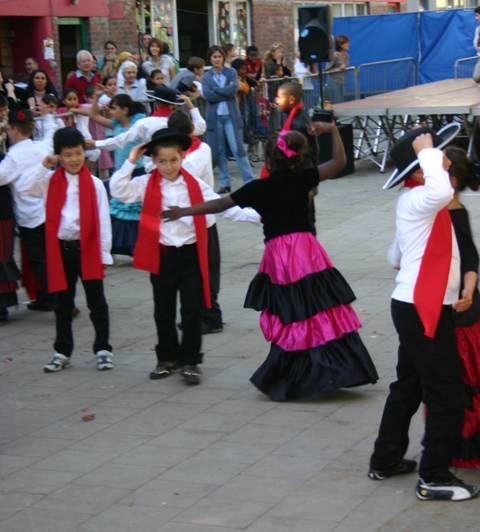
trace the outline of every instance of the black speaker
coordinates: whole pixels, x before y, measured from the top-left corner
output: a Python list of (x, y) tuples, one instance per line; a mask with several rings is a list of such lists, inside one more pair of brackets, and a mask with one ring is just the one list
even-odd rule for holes
[[(339, 124), (337, 127), (344, 146), (347, 161), (345, 166), (339, 173), (332, 177), (332, 179), (338, 178), (353, 174), (355, 172), (354, 161), (353, 130), (352, 124)], [(320, 151), (318, 160), (319, 164), (326, 162), (332, 158), (332, 138), (330, 133), (324, 133), (318, 137)], [(315, 121), (315, 114), (312, 120)]]
[(323, 62), (333, 60), (332, 17), (332, 9), (330, 4), (314, 4), (304, 6), (298, 7), (298, 16), (299, 38), (298, 45), (300, 52), (302, 61), (307, 62)]

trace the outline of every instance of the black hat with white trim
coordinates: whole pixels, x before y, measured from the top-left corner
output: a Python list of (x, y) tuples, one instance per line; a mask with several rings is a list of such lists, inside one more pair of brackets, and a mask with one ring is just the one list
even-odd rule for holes
[(144, 93), (150, 98), (162, 101), (166, 103), (178, 105), (184, 105), (186, 100), (179, 100), (177, 95), (181, 94), (176, 90), (165, 86), (156, 86), (154, 90), (148, 90)]
[(428, 133), (432, 136), (434, 148), (442, 149), (454, 139), (460, 131), (461, 125), (456, 122), (452, 122), (441, 129), (437, 132), (426, 126), (414, 129), (407, 132), (395, 143), (390, 152), (390, 156), (396, 167), (394, 171), (389, 178), (382, 189), (389, 189), (394, 187), (413, 174), (419, 167), (418, 159), (412, 144), (415, 139), (422, 134)]

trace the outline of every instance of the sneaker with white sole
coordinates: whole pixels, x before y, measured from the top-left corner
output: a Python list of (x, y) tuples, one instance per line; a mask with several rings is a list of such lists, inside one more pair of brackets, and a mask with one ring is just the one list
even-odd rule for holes
[(430, 500), (459, 501), (467, 500), (478, 496), (480, 492), (480, 488), (477, 486), (465, 484), (462, 480), (457, 478), (452, 475), (452, 479), (450, 481), (442, 483), (434, 483), (436, 482), (426, 483), (420, 477), (416, 490), (416, 495), (418, 499), (423, 501)]
[(385, 470), (381, 470), (370, 468), (368, 473), (369, 479), (381, 481), (385, 479), (397, 475), (413, 473), (418, 463), (414, 460), (402, 459), (398, 464), (391, 468)]
[(50, 361), (50, 362), (44, 365), (44, 372), (48, 373), (51, 372), (57, 372), (68, 368), (72, 366), (69, 358), (62, 354), (56, 353)]
[(100, 351), (96, 353), (97, 361), (97, 369), (101, 371), (103, 371), (113, 369), (114, 365), (112, 360), (113, 356), (113, 355), (110, 351), (104, 350), (100, 350)]
[(199, 384), (201, 381), (202, 371), (195, 365), (186, 365), (181, 368), (180, 373), (183, 378), (189, 383), (194, 384)]

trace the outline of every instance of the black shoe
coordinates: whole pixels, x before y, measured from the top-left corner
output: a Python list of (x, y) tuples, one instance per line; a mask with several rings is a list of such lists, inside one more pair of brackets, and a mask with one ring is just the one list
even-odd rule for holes
[(156, 380), (165, 378), (169, 377), (172, 373), (178, 369), (178, 364), (175, 360), (170, 362), (164, 362), (160, 363), (156, 366), (155, 370), (150, 373), (149, 378), (152, 380)]
[(45, 302), (41, 302), (37, 300), (34, 300), (27, 304), (27, 308), (30, 310), (35, 311), (52, 311), (54, 306), (50, 303)]
[(412, 473), (415, 469), (417, 465), (417, 462), (413, 460), (402, 459), (399, 464), (387, 470), (379, 470), (370, 468), (368, 474), (369, 478), (373, 480), (378, 480), (380, 481), (395, 475), (405, 474)]
[(452, 475), (453, 478), (449, 481), (444, 483), (434, 483), (436, 482), (426, 483), (420, 477), (416, 490), (416, 495), (419, 500), (437, 500), (460, 501), (467, 500), (475, 497), (480, 494), (480, 489), (478, 486), (468, 485), (461, 480)]
[(216, 192), (219, 194), (223, 194), (230, 193), (231, 191), (231, 187), (229, 186), (223, 186)]
[(219, 333), (223, 331), (223, 325), (220, 321), (220, 323), (210, 324), (204, 321), (202, 321), (201, 328), (201, 333), (202, 335), (214, 333)]
[(199, 384), (201, 381), (201, 377), (202, 373), (200, 369), (195, 365), (186, 365), (181, 368), (181, 376), (188, 382), (192, 384)]

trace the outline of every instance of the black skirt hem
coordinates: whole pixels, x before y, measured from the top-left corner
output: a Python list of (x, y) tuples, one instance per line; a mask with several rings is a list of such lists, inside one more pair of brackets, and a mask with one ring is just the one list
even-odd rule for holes
[(319, 312), (339, 305), (352, 303), (356, 298), (354, 293), (341, 273), (335, 268), (329, 268), (319, 272), (309, 274), (295, 282), (285, 285), (274, 284), (267, 273), (258, 273), (251, 282), (245, 300), (244, 307), (260, 311), (267, 309), (270, 313), (278, 316), (283, 323), (289, 323), (306, 320)]
[(280, 348), (277, 344), (273, 343), (265, 361), (252, 376), (250, 380), (257, 388), (274, 401), (298, 400), (318, 396), (342, 388), (347, 388), (370, 384), (374, 384), (378, 379), (378, 375), (374, 365), (358, 333), (352, 332), (321, 346), (300, 351), (287, 352)]

